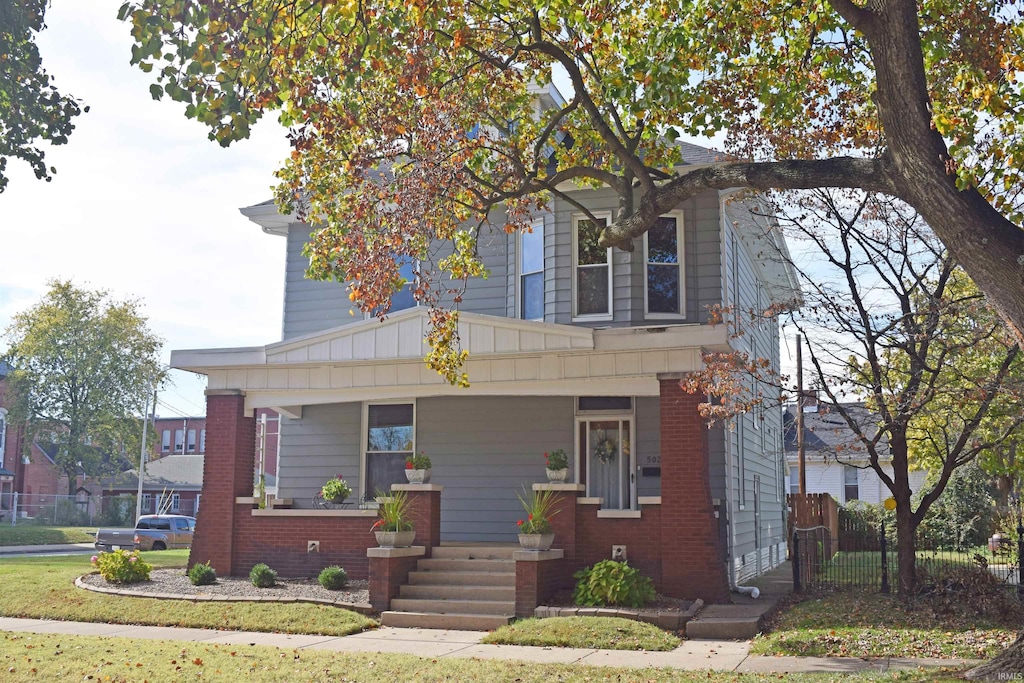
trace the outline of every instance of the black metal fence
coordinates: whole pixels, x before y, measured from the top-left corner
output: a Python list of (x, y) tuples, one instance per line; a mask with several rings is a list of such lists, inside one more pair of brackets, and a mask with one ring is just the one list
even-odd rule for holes
[[(897, 538), (895, 534), (883, 524), (877, 529), (858, 519), (840, 515), (837, 536), (826, 526), (793, 529), (791, 552), (794, 591), (851, 588), (868, 589), (888, 593), (898, 574)], [(1015, 590), (1017, 597), (1024, 599), (1024, 581), (1022, 575), (1024, 560), (1024, 544), (1007, 538), (989, 546), (959, 550), (941, 547), (921, 532), (916, 539), (915, 563), (918, 573), (928, 576), (940, 576), (951, 569), (967, 567), (983, 568)], [(1024, 525), (1017, 525), (1018, 539), (1024, 538)]]

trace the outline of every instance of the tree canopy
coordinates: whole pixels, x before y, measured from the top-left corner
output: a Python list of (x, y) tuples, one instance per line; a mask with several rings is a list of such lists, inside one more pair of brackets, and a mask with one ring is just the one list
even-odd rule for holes
[(29, 164), (38, 179), (51, 180), (55, 168), (46, 166), (44, 150), (39, 147), (40, 140), (55, 145), (65, 144), (74, 127), (72, 119), (83, 111), (79, 101), (60, 93), (52, 83), (53, 79), (42, 67), (42, 61), (35, 41), (38, 33), (45, 28), (45, 14), (51, 0), (0, 0), (0, 193), (8, 185), (7, 164), (10, 158), (19, 159)]
[(153, 382), (160, 379), (160, 341), (149, 329), (137, 301), (114, 301), (107, 292), (76, 288), (71, 282), (56, 280), (39, 303), (16, 316), (3, 334), (10, 346), (3, 357), (13, 369), (7, 377), (13, 402), (10, 411), (12, 421), (26, 424), (26, 447), (38, 438), (57, 446), (55, 461), (59, 469), (68, 476), (69, 494), (73, 494), (78, 471), (94, 477), (119, 470), (118, 465), (136, 456), (141, 436), (141, 416)]
[[(628, 0), (379, 0), (332, 2), (313, 0), (130, 0), (120, 9), (136, 40), (131, 60), (156, 78), (150, 91), (186, 103), (185, 113), (210, 127), (210, 137), (225, 145), (246, 136), (256, 120), (273, 110), (290, 129), (293, 153), (279, 173), (278, 203), (321, 227), (310, 248), (310, 275), (350, 283), (351, 299), (364, 310), (386, 313), (389, 294), (402, 284), (397, 265), (404, 259), (425, 263), (430, 244), (446, 240), (454, 245), (437, 265), (457, 282), (481, 268), (474, 249), (479, 230), (501, 206), (497, 229), (526, 229), (530, 212), (572, 185), (604, 184), (620, 194), (620, 211), (602, 233), (602, 244), (629, 250), (659, 215), (700, 190), (739, 187), (769, 190), (838, 186), (887, 193), (915, 207), (1020, 335), (1024, 324), (1024, 233), (1021, 228), (1024, 155), (1024, 97), (1018, 77), (1024, 62), (1024, 34), (1019, 1), (1003, 0), (776, 3), (762, 0), (633, 2)], [(732, 161), (698, 168), (680, 166), (676, 135), (713, 135), (725, 130)], [(428, 304), (455, 287), (420, 269), (416, 295)], [(543, 97), (553, 73), (568, 84), (567, 101)], [(451, 329), (450, 318), (438, 314), (435, 325)]]

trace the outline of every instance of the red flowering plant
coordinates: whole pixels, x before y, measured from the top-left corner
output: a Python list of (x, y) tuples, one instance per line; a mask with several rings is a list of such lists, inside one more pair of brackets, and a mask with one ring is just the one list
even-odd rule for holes
[(520, 534), (549, 534), (553, 533), (550, 521), (559, 511), (554, 509), (555, 499), (555, 492), (548, 490), (537, 491), (524, 489), (523, 495), (516, 493), (527, 515), (526, 521), (521, 519), (517, 522)]
[(557, 449), (550, 452), (545, 452), (544, 456), (546, 461), (546, 469), (551, 470), (560, 470), (568, 467), (568, 458), (566, 452), (562, 449)]
[(432, 465), (430, 458), (422, 450), (417, 454), (412, 454), (407, 457), (405, 468), (408, 470), (424, 470), (431, 469)]
[(404, 491), (393, 491), (389, 494), (378, 490), (375, 494), (378, 504), (378, 520), (371, 526), (371, 531), (406, 531), (413, 530), (411, 501)]

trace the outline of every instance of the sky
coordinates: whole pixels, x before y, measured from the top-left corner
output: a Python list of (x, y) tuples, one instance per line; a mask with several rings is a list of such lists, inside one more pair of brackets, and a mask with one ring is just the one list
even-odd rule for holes
[[(10, 184), (0, 196), (0, 331), (8, 326), (12, 316), (42, 299), (52, 278), (70, 279), (79, 287), (108, 290), (116, 299), (139, 298), (152, 330), (163, 339), (164, 363), (173, 349), (263, 345), (280, 339), (285, 249), (284, 239), (265, 234), (237, 210), (270, 198), (274, 171), (289, 152), (283, 130), (272, 118), (257, 125), (251, 138), (225, 149), (207, 139), (205, 127), (184, 117), (182, 104), (153, 100), (148, 92), (149, 76), (129, 64), (131, 41), (129, 27), (115, 18), (122, 0), (53, 0), (39, 43), (43, 63), (62, 92), (82, 100), (91, 110), (76, 118), (76, 128), (65, 146), (45, 147), (48, 164), (58, 168), (52, 183), (37, 180), (23, 161), (9, 160)], [(172, 370), (171, 383), (159, 394), (159, 416), (205, 415), (205, 378)]]

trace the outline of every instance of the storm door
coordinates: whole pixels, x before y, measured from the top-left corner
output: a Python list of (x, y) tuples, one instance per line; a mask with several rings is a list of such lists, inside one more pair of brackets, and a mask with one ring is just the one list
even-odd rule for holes
[(633, 430), (632, 417), (603, 415), (591, 418), (578, 418), (578, 445), (579, 461), (583, 470), (582, 479), (586, 482), (586, 497), (603, 498), (602, 509), (636, 509), (636, 492), (635, 469), (631, 447)]

